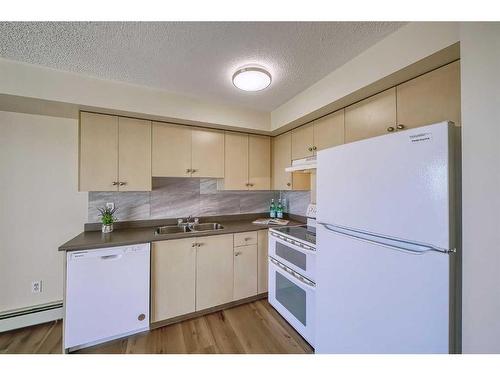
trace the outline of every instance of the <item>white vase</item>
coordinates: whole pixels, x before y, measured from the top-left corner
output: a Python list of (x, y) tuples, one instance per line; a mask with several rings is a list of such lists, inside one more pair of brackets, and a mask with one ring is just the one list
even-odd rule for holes
[(103, 224), (102, 227), (102, 233), (111, 233), (113, 230), (113, 224)]

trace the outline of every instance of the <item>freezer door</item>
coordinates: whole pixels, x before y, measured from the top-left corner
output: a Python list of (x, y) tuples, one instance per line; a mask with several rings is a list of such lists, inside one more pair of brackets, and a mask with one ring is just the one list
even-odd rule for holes
[(333, 233), (321, 225), (317, 230), (318, 246), (316, 296), (316, 353), (449, 353), (450, 327), (449, 293), (450, 281), (450, 255), (435, 251), (427, 251), (419, 253), (408, 251), (401, 251), (391, 248)]
[(452, 125), (445, 122), (418, 128), (356, 142), (320, 151), (318, 155), (317, 184), (317, 221), (353, 228), (406, 240), (431, 244), (441, 248), (449, 248), (454, 245), (450, 242), (450, 207), (453, 158), (449, 156), (452, 148), (450, 133)]

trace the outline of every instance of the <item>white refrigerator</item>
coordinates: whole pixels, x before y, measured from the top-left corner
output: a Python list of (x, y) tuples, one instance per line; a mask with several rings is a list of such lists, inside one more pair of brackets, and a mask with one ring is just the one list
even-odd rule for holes
[(459, 277), (455, 271), (458, 257), (457, 250), (458, 186), (459, 149), (456, 141), (458, 130), (452, 123), (444, 122), (368, 139), (320, 151), (317, 158), (317, 232), (316, 353), (449, 353), (457, 351), (457, 317), (459, 313), (455, 307)]

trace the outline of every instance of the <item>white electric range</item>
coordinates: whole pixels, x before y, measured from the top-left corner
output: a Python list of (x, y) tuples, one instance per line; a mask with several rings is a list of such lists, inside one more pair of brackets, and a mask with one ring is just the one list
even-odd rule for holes
[(308, 220), (306, 225), (271, 228), (269, 232), (269, 288), (268, 299), (271, 305), (314, 347), (315, 293), (316, 286), (315, 282), (316, 260), (316, 232), (315, 221), (316, 205), (309, 205), (307, 212)]

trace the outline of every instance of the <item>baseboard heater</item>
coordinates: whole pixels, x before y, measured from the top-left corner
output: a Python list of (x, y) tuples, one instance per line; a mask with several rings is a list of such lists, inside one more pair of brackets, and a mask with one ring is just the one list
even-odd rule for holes
[(19, 309), (7, 311), (0, 314), (0, 332), (3, 332), (28, 326), (35, 325), (51, 321), (62, 319), (63, 311), (63, 305), (61, 300), (56, 302)]

